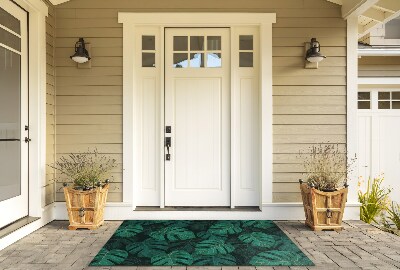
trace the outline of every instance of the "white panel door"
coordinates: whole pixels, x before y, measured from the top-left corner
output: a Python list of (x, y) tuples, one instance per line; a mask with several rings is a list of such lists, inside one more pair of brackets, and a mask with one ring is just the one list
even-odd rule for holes
[(230, 67), (230, 46), (229, 29), (219, 28), (168, 28), (165, 32), (165, 125), (171, 127), (171, 133), (165, 133), (166, 138), (171, 138), (171, 146), (165, 148), (165, 206), (230, 206)]
[(28, 110), (27, 45), (27, 13), (12, 2), (7, 0), (0, 0), (0, 211), (1, 215), (0, 220), (0, 228), (5, 226), (23, 217), (28, 215), (28, 144), (23, 140), (28, 136), (28, 132), (25, 127), (28, 123)]
[(379, 162), (378, 167), (380, 173), (384, 173), (385, 179), (384, 183), (388, 186), (391, 186), (393, 189), (391, 193), (391, 199), (400, 203), (400, 115), (396, 116), (379, 116), (379, 152), (377, 156), (379, 157)]
[(374, 178), (383, 175), (385, 179), (383, 185), (387, 187), (391, 187), (392, 191), (390, 195), (391, 199), (400, 203), (400, 106), (400, 90), (396, 89), (387, 90), (373, 89), (363, 90), (359, 91), (358, 130), (358, 171), (360, 176), (366, 181), (370, 178)]

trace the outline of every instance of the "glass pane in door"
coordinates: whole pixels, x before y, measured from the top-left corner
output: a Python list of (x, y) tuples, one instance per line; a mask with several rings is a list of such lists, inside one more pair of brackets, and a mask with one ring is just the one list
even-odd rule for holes
[(21, 132), (20, 128), (21, 126), (21, 106), (20, 102), (21, 88), (21, 59), (20, 55), (1, 46), (2, 40), (0, 40), (0, 201), (6, 200), (21, 194)]

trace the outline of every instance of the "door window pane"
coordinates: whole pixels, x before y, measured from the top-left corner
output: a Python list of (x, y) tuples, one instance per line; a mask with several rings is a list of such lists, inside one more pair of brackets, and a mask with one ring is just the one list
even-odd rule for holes
[(203, 51), (204, 49), (204, 37), (202, 36), (191, 36), (190, 39), (190, 50), (193, 51)]
[(240, 35), (239, 38), (239, 50), (253, 50), (253, 36), (251, 35)]
[(240, 52), (239, 55), (239, 67), (253, 67), (253, 53), (251, 52)]
[(174, 53), (173, 56), (173, 67), (178, 68), (184, 68), (188, 67), (188, 54), (186, 53)]
[(22, 50), (21, 49), (21, 42), (20, 38), (3, 29), (4, 28), (0, 28), (0, 43), (1, 43), (18, 51)]
[(378, 99), (381, 100), (390, 100), (390, 92), (378, 92)]
[(142, 50), (155, 50), (155, 36), (142, 36)]
[(392, 92), (392, 99), (395, 100), (400, 100), (400, 92), (396, 91), (397, 92)]
[(207, 56), (207, 67), (214, 68), (222, 67), (222, 64), (221, 53), (208, 53)]
[(212, 50), (221, 50), (221, 37), (219, 36), (208, 36), (207, 39), (207, 50), (211, 51)]
[(378, 108), (381, 109), (390, 109), (390, 101), (378, 101)]
[(392, 109), (400, 109), (400, 101), (393, 101), (392, 104)]
[(155, 53), (142, 53), (142, 67), (155, 67)]
[(18, 34), (21, 34), (20, 29), (20, 21), (16, 18), (14, 17), (6, 11), (4, 9), (0, 8), (0, 24), (6, 27), (14, 32)]
[(188, 49), (188, 37), (186, 36), (174, 36), (173, 47), (175, 52), (176, 51), (187, 51)]
[(20, 151), (21, 144), (20, 115), (20, 98), (21, 64), (21, 59), (19, 55), (0, 46), (0, 173), (0, 201), (2, 201), (17, 196), (21, 194)]
[(370, 100), (370, 92), (358, 92), (358, 100)]
[(204, 54), (202, 53), (191, 53), (190, 56), (190, 67), (196, 67), (194, 68), (204, 67)]
[(358, 101), (358, 109), (370, 109), (370, 101)]

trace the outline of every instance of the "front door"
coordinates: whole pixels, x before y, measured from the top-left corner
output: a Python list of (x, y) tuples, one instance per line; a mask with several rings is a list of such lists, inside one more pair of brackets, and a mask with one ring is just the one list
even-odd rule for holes
[(165, 158), (165, 206), (230, 206), (230, 200), (230, 38), (230, 33), (228, 28), (167, 28), (165, 32), (165, 113), (166, 137)]
[(12, 2), (8, 0), (0, 0), (0, 228), (17, 220), (28, 215), (28, 144), (24, 141), (28, 134), (28, 127), (24, 126), (28, 124), (28, 113), (27, 48), (27, 13)]

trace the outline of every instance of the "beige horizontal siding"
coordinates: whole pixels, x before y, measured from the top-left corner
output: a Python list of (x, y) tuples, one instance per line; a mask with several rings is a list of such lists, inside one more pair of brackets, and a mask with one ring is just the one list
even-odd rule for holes
[[(55, 61), (57, 76), (57, 118), (57, 156), (68, 152), (85, 151), (89, 147), (97, 147), (101, 153), (112, 154), (122, 163), (122, 25), (117, 23), (118, 12), (183, 12), (187, 11), (208, 12), (272, 12), (277, 14), (277, 22), (273, 27), (273, 95), (274, 169), (273, 199), (277, 202), (294, 202), (300, 200), (297, 179), (301, 177), (303, 170), (300, 160), (296, 158), (300, 150), (304, 150), (316, 143), (325, 142), (339, 143), (344, 152), (346, 141), (346, 23), (341, 17), (340, 7), (324, 0), (283, 0), (277, 1), (255, 0), (248, 1), (238, 0), (223, 1), (207, 0), (203, 1), (157, 0), (138, 1), (110, 0), (75, 0), (57, 6), (56, 53)], [(72, 52), (72, 48), (78, 37), (84, 37), (86, 41), (91, 43), (92, 52), (91, 69), (77, 69), (75, 64), (68, 58)], [(304, 43), (313, 37), (317, 37), (321, 44), (321, 51), (329, 57), (322, 62), (319, 69), (304, 69)], [(114, 171), (114, 186), (118, 188), (111, 192), (110, 201), (122, 201), (122, 171)], [(58, 191), (56, 199), (63, 200), (62, 194)]]
[(359, 77), (400, 77), (400, 57), (389, 56), (383, 57), (369, 56), (371, 57), (361, 57), (358, 64), (359, 68)]

